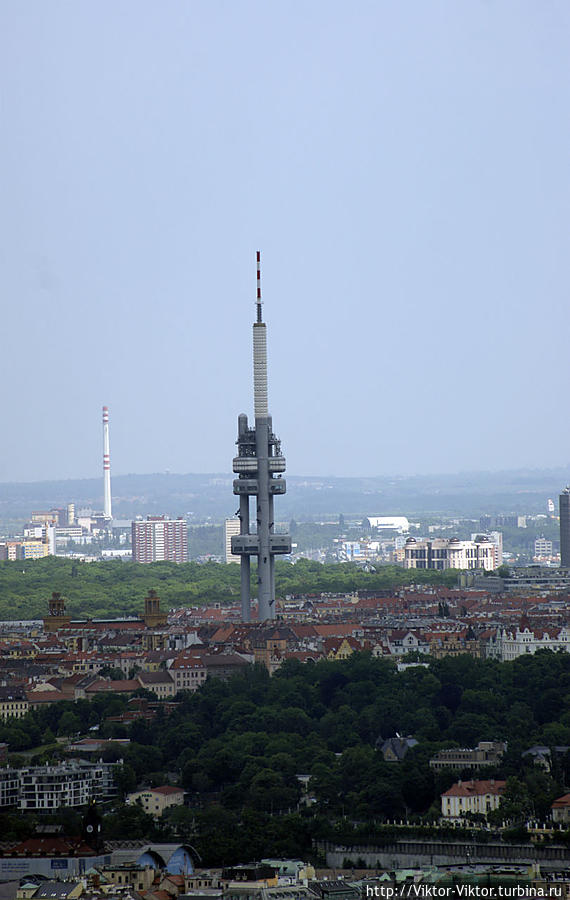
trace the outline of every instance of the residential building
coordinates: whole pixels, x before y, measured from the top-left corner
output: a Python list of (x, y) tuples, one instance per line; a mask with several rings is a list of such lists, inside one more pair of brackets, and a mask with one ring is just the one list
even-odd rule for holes
[(156, 877), (156, 869), (150, 865), (125, 864), (125, 865), (106, 866), (101, 868), (101, 873), (105, 881), (117, 886), (124, 890), (128, 887), (135, 891), (144, 893), (150, 890), (153, 883)]
[(544, 536), (540, 536), (534, 540), (534, 558), (536, 559), (553, 557), (553, 541), (544, 538)]
[(380, 737), (376, 742), (376, 747), (382, 754), (385, 761), (392, 762), (401, 762), (404, 758), (410, 749), (418, 744), (417, 740), (411, 736), (403, 737), (397, 735), (384, 741)]
[(489, 639), (486, 650), (487, 657), (497, 659), (501, 661), (509, 661), (526, 654), (533, 654), (542, 649), (548, 649), (554, 651), (570, 652), (570, 631), (567, 627), (557, 628), (533, 628), (526, 615), (522, 616), (519, 626), (500, 629)]
[(19, 795), (20, 783), (18, 770), (13, 768), (5, 767), (7, 768), (0, 768), (0, 808), (14, 807), (18, 805), (19, 799)]
[(498, 808), (500, 800), (505, 788), (506, 781), (492, 779), (487, 781), (480, 780), (458, 781), (447, 791), (441, 795), (441, 804), (442, 816), (447, 819), (461, 819), (463, 813), (478, 813), (486, 816), (489, 812)]
[(127, 799), (127, 803), (131, 804), (140, 803), (146, 813), (156, 818), (160, 818), (165, 810), (170, 807), (183, 805), (184, 799), (184, 792), (182, 788), (167, 785), (159, 787), (135, 792), (128, 795)]
[(160, 699), (174, 696), (176, 692), (175, 680), (170, 672), (164, 670), (152, 672), (142, 672), (138, 674), (136, 680), (140, 683), (141, 687), (153, 693)]
[(207, 669), (201, 660), (193, 657), (187, 657), (181, 656), (174, 660), (171, 667), (168, 671), (174, 681), (175, 692), (184, 691), (189, 691), (194, 692), (204, 683), (207, 677)]
[(165, 516), (148, 516), (146, 521), (132, 521), (132, 557), (135, 562), (148, 563), (159, 561), (170, 561), (178, 563), (187, 562), (188, 556), (187, 521), (182, 518), (172, 520)]
[(117, 763), (90, 763), (80, 759), (55, 765), (33, 766), (10, 770), (0, 770), (0, 773), (8, 771), (4, 784), (4, 799), (13, 799), (13, 783), (17, 775), (18, 785), (16, 799), (19, 810), (49, 811), (67, 807), (78, 807), (87, 805), (91, 800), (105, 802), (116, 797), (117, 791), (114, 781), (114, 771)]
[(240, 563), (240, 556), (231, 553), (231, 537), (240, 535), (240, 520), (236, 517), (231, 518), (226, 518), (224, 528), (225, 556), (225, 561), (227, 564), (232, 563)]
[(557, 823), (561, 823), (565, 824), (570, 823), (570, 793), (567, 793), (554, 801), (551, 807), (552, 820)]
[(19, 689), (8, 687), (0, 687), (0, 720), (14, 718), (21, 718), (26, 715), (29, 705), (26, 695), (23, 689)]

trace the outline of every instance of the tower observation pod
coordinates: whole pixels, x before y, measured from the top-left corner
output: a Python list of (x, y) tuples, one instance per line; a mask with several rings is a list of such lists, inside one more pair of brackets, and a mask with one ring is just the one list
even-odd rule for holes
[[(241, 413), (238, 418), (237, 456), (233, 459), (233, 472), (238, 476), (233, 483), (233, 491), (240, 499), (239, 515), (241, 533), (231, 538), (231, 553), (240, 556), (241, 572), (241, 609), (243, 622), (251, 621), (250, 562), (252, 556), (257, 556), (258, 613), (259, 621), (275, 619), (275, 584), (274, 565), (275, 555), (291, 553), (291, 538), (287, 534), (274, 534), (274, 496), (286, 493), (286, 481), (281, 476), (286, 467), (279, 440), (272, 431), (272, 419), (268, 412), (267, 368), (267, 344), (266, 323), (262, 320), (260, 251), (257, 255), (257, 279), (256, 320), (253, 325), (254, 427), (249, 427), (247, 416)], [(255, 499), (255, 519), (250, 519), (250, 497)]]

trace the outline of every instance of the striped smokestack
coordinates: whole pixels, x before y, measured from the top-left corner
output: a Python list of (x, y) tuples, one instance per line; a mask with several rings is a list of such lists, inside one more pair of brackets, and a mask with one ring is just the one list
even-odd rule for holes
[(109, 412), (107, 406), (103, 406), (102, 414), (103, 424), (103, 468), (104, 490), (104, 517), (110, 521), (112, 518), (111, 492), (110, 469), (109, 431)]

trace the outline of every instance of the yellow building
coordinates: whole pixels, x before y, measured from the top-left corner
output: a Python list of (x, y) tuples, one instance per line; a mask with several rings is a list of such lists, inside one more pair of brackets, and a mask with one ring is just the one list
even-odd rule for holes
[(21, 690), (5, 687), (0, 687), (0, 719), (21, 718), (26, 715), (29, 707), (28, 701), (25, 692)]
[(22, 558), (26, 560), (29, 559), (36, 559), (43, 558), (49, 555), (48, 543), (41, 540), (26, 540), (21, 543), (21, 548)]
[(129, 794), (127, 798), (127, 803), (131, 805), (136, 803), (140, 803), (146, 813), (156, 818), (162, 817), (164, 810), (172, 806), (183, 805), (184, 795), (182, 788), (165, 785), (157, 788), (151, 788)]
[(101, 869), (102, 881), (100, 885), (101, 889), (104, 893), (114, 893), (114, 888), (119, 885), (123, 891), (128, 887), (139, 892), (145, 892), (150, 890), (156, 876), (156, 870), (150, 866), (129, 865), (107, 866)]
[(143, 688), (150, 691), (156, 695), (159, 699), (163, 699), (175, 696), (176, 691), (175, 682), (169, 672), (163, 670), (152, 672), (140, 672), (137, 676), (137, 680)]
[(459, 781), (441, 795), (441, 809), (443, 817), (451, 819), (461, 819), (462, 814), (469, 813), (477, 813), (485, 815), (499, 807), (501, 797), (504, 792), (506, 784), (505, 780), (479, 780)]
[(333, 660), (341, 660), (348, 659), (354, 652), (354, 648), (347, 638), (330, 638), (324, 642), (324, 648), (323, 648), (327, 658)]

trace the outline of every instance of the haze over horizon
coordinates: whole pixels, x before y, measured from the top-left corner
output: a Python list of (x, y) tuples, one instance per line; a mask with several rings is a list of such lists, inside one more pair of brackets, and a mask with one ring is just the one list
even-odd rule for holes
[(375, 477), (567, 467), (568, 307), (570, 108), (569, 5), (560, 0), (462, 4), (433, 0), (414, 6), (365, 0), (349, 8), (336, 0), (274, 6), (251, 0), (241, 3), (126, 0), (122, 3), (54, 0), (46, 5), (4, 4), (0, 9), (0, 75), (3, 83), (2, 206), (0, 225), (0, 282), (4, 298), (2, 483), (100, 477), (102, 453), (101, 406), (110, 406), (112, 476), (131, 472), (231, 473), (238, 413), (252, 414), (251, 327), (254, 317), (256, 248), (262, 250), (264, 318), (268, 324), (269, 408), (286, 457), (288, 477), (326, 471), (332, 477)]

